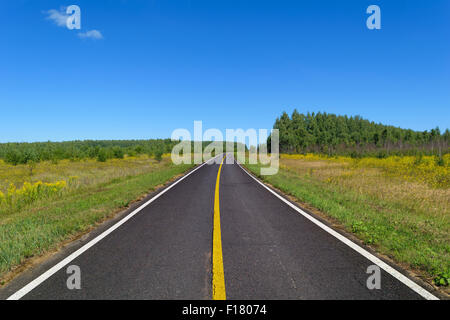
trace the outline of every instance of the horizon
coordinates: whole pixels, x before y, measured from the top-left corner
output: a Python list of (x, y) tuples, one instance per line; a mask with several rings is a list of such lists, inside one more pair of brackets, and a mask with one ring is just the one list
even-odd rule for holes
[[(172, 139), (169, 137), (151, 137), (149, 138), (144, 138), (114, 139), (101, 139), (91, 138), (83, 139), (65, 140), (27, 141), (1, 141), (0, 139), (0, 144), (15, 143), (30, 143), (63, 142), (86, 141), (130, 141), (161, 140)], [(339, 116), (346, 116), (349, 118), (361, 117), (362, 119), (370, 122), (377, 125), (381, 125), (398, 128), (405, 130), (412, 130), (416, 132), (429, 132), (433, 129), (439, 128), (441, 135), (450, 128), (441, 128), (438, 126), (424, 130), (416, 130), (409, 128), (404, 128), (399, 126), (395, 126), (390, 124), (372, 121), (372, 120), (364, 118), (359, 115), (349, 115), (333, 114)], [(316, 112), (312, 112), (306, 111), (305, 115), (309, 113), (326, 113), (321, 111)], [(215, 128), (203, 128), (203, 132), (208, 129), (217, 129)], [(286, 112), (291, 118), (293, 112), (288, 113)], [(218, 141), (228, 142), (228, 140), (215, 140)], [(245, 129), (243, 128), (228, 128), (231, 129)], [(276, 118), (279, 118), (284, 111)], [(194, 142), (197, 140), (189, 140)], [(189, 130), (191, 128), (184, 128)], [(245, 128), (248, 129), (253, 129), (251, 128)], [(193, 123), (192, 128), (193, 130)], [(275, 118), (274, 121), (275, 124)], [(182, 139), (179, 140), (182, 141)]]

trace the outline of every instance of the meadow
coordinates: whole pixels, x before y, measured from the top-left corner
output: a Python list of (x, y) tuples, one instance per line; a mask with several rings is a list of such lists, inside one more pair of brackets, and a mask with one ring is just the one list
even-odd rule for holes
[(37, 257), (56, 249), (63, 243), (79, 236), (90, 230), (99, 223), (113, 216), (119, 211), (123, 210), (136, 200), (189, 169), (193, 165), (173, 165), (169, 155), (162, 156), (160, 160), (145, 154), (135, 156), (125, 156), (121, 159), (114, 158), (101, 161), (94, 159), (65, 159), (58, 161), (43, 161), (33, 164), (31, 168), (29, 163), (13, 165), (0, 160), (0, 286), (9, 278), (13, 270), (33, 257)]
[[(314, 154), (299, 155), (293, 154), (281, 155), (279, 174), (260, 178), (293, 197), (301, 204), (355, 235), (368, 245), (407, 268), (415, 271), (427, 280), (439, 286), (448, 287), (450, 270), (450, 155), (446, 154), (441, 159), (434, 156), (393, 156), (385, 158), (367, 157), (358, 159), (340, 156), (332, 157)], [(253, 173), (258, 174), (260, 165), (246, 165)]]

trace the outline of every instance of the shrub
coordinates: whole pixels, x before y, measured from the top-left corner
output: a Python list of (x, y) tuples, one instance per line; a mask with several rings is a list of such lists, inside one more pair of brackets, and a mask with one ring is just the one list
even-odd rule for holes
[(114, 158), (121, 159), (125, 158), (124, 157), (124, 153), (123, 149), (122, 149), (118, 147), (114, 147), (112, 151), (113, 151), (113, 154)]
[(387, 152), (384, 150), (380, 150), (377, 154), (377, 158), (382, 159), (388, 158), (387, 157)]
[(444, 160), (442, 156), (440, 156), (436, 158), (436, 165), (439, 166), (444, 166), (445, 164)]
[(5, 162), (9, 163), (15, 166), (21, 163), (21, 155), (18, 151), (14, 150), (8, 150), (5, 156)]
[(434, 283), (438, 286), (448, 286), (450, 281), (450, 277), (448, 273), (440, 272), (434, 279)]
[(137, 154), (139, 154), (143, 153), (143, 147), (139, 145), (134, 148), (136, 149), (134, 149)]
[(157, 161), (161, 161), (162, 159), (163, 151), (159, 149), (160, 150), (155, 151), (155, 158)]
[(106, 162), (107, 159), (107, 157), (108, 159), (106, 150), (102, 148), (98, 153), (97, 157), (97, 161), (102, 162)]

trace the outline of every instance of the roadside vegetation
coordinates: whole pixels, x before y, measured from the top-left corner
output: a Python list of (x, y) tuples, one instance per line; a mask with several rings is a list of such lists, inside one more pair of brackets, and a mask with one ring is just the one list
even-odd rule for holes
[(116, 212), (124, 209), (132, 202), (189, 169), (193, 165), (173, 165), (169, 155), (156, 154), (152, 157), (143, 154), (134, 156), (125, 155), (121, 158), (106, 159), (104, 162), (89, 158), (81, 159), (62, 159), (56, 162), (49, 160), (34, 163), (30, 173), (30, 163), (13, 165), (0, 160), (0, 279), (17, 266), (34, 256), (38, 256), (55, 249), (62, 243), (88, 231), (97, 224), (113, 216)]
[(29, 204), (34, 201), (44, 198), (63, 196), (66, 193), (78, 188), (83, 187), (96, 185), (110, 181), (111, 179), (131, 177), (153, 171), (170, 162), (170, 156), (166, 155), (164, 161), (155, 155), (153, 158), (146, 155), (138, 156), (126, 156), (122, 159), (112, 159), (100, 162), (94, 159), (70, 160), (62, 160), (57, 163), (46, 161), (40, 162), (33, 165), (33, 170), (31, 173), (29, 168), (30, 164), (11, 165), (0, 160), (0, 215), (14, 212)]

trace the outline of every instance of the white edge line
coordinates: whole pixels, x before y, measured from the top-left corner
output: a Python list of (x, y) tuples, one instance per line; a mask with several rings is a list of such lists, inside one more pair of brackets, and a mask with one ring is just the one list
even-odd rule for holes
[(19, 290), (7, 298), (6, 300), (18, 300), (27, 294), (49, 278), (69, 263), (89, 249), (122, 225), (144, 208), (168, 191), (177, 184), (209, 162), (220, 156), (220, 155), (210, 159), (185, 175), (162, 191), (146, 202), (122, 219), (99, 235), (77, 250), (55, 265)]
[(251, 174), (246, 170), (237, 162), (236, 162), (242, 170), (270, 192), (303, 216), (315, 224), (319, 227), (333, 236), (372, 262), (395, 278), (427, 300), (439, 300), (438, 298), (390, 266), (386, 263), (358, 245), (318, 220), (298, 207), (281, 196)]

